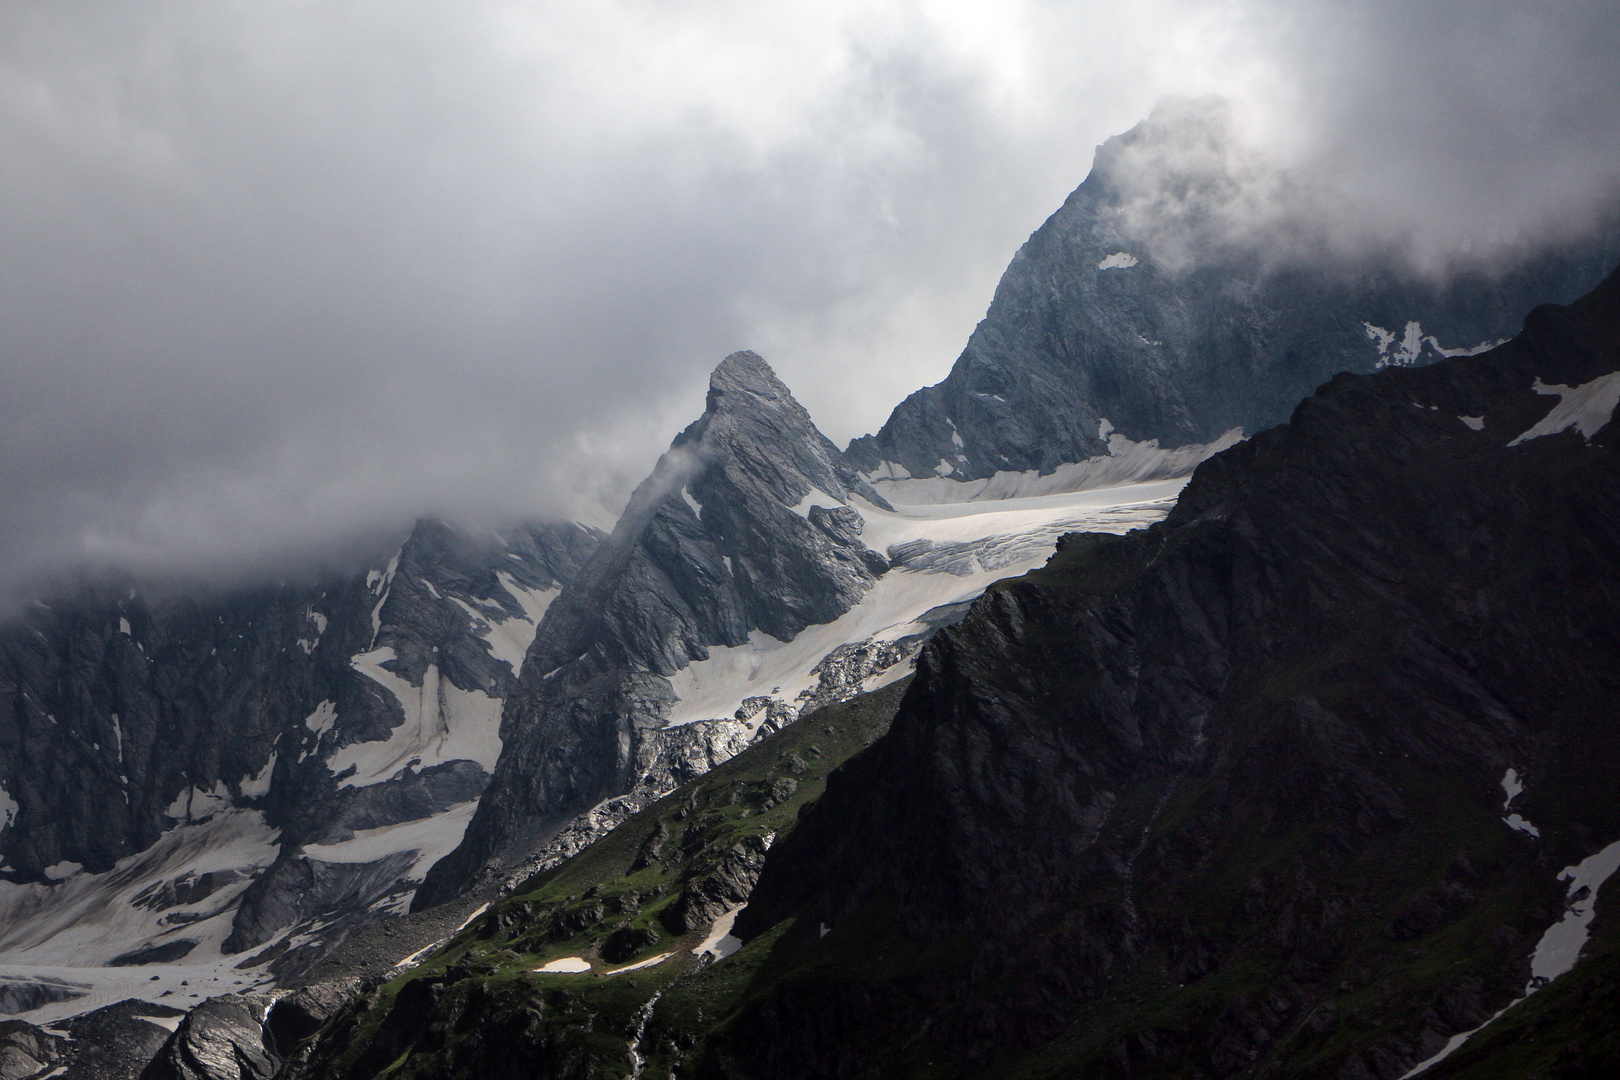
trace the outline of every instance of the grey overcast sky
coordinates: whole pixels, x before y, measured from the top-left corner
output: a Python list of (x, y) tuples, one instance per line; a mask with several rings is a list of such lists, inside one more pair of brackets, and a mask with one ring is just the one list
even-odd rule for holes
[(749, 346), (768, 358), (836, 441), (875, 428), (904, 394), (943, 376), (986, 306), (1009, 256), (1086, 174), (1095, 144), (1138, 123), (1166, 95), (1222, 94), (1234, 101), (1255, 151), (1334, 187), (1363, 230), (1410, 233), (1419, 252), (1579, 228), (1596, 200), (1614, 192), (1620, 152), (1620, 8), (1611, 0), (1320, 0), (899, 2), (387, 0), (9, 0), (0, 11), (0, 590), (84, 564), (213, 577), (281, 571), (428, 511), (481, 520), (610, 510), (700, 405), (707, 371), (727, 352)]

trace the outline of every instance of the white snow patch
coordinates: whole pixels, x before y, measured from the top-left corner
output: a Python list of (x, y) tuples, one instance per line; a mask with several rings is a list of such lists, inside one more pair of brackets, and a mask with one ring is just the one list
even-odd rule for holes
[(533, 970), (538, 973), (583, 973), (591, 970), (591, 964), (580, 956), (562, 958), (550, 962)]
[(705, 939), (692, 949), (692, 954), (700, 959), (706, 954), (713, 957), (714, 963), (724, 959), (739, 950), (743, 943), (730, 932), (737, 916), (747, 904), (742, 904), (724, 913), (716, 919)]
[(1061, 465), (1044, 476), (1033, 470), (1022, 472), (1003, 471), (980, 480), (958, 481), (940, 477), (874, 481), (874, 487), (903, 514), (906, 508), (923, 504), (986, 503), (1043, 496), (1187, 476), (1205, 459), (1243, 440), (1242, 428), (1231, 429), (1214, 442), (1161, 450), (1156, 439), (1139, 443), (1115, 432), (1106, 418), (1099, 424), (1099, 437), (1107, 440), (1110, 453), (1081, 462)]
[(1616, 841), (1579, 863), (1560, 872), (1558, 880), (1568, 880), (1569, 907), (1564, 917), (1544, 934), (1532, 957), (1532, 985), (1539, 986), (1569, 971), (1575, 964), (1587, 940), (1598, 893), (1604, 884), (1620, 867), (1620, 841)]
[(903, 465), (882, 460), (870, 473), (864, 475), (868, 481), (875, 481), (881, 479), (909, 479), (911, 475)]
[(452, 932), (452, 936), (459, 933), (472, 923), (478, 917), (488, 910), (491, 904), (487, 902), (478, 907), (465, 918)]
[(1523, 832), (1531, 836), (1539, 839), (1539, 829), (1518, 814), (1512, 814), (1503, 818), (1504, 823), (1514, 830)]
[(241, 795), (245, 798), (258, 798), (267, 795), (270, 791), (274, 770), (277, 760), (277, 752), (272, 751), (266, 764), (257, 776), (245, 777), (239, 785)]
[(965, 444), (953, 420), (947, 417), (946, 422), (949, 426), (951, 430), (951, 439), (954, 446), (959, 450), (963, 449)]
[(0, 785), (0, 828), (4, 828), (10, 825), (14, 819), (16, 812), (21, 806), (11, 797), (4, 787)]
[(371, 622), (373, 629), (372, 642), (374, 643), (380, 631), (380, 613), (390, 594), (392, 581), (397, 569), (401, 553), (396, 552), (383, 572), (372, 571), (367, 580), (368, 586), (378, 598), (371, 613)]
[(680, 490), (681, 497), (691, 509), (696, 517), (701, 521), (702, 508), (702, 504), (693, 496), (684, 484)]
[[(268, 978), (261, 969), (236, 970), (246, 955), (222, 955), (219, 945), (230, 934), (235, 903), (254, 875), (276, 858), (278, 834), (259, 811), (230, 809), (201, 824), (173, 827), (146, 851), (125, 857), (104, 874), (78, 873), (54, 884), (0, 884), (0, 977), (50, 978), (90, 985), (88, 996), (42, 1007), (27, 1014), (33, 1023), (46, 1024), (128, 998), (159, 1001), (185, 1008), (206, 996), (249, 989)], [(242, 877), (196, 903), (158, 911), (134, 905), (134, 897), (155, 884), (227, 869), (237, 870)], [(107, 962), (125, 952), (179, 938), (197, 943), (189, 955), (176, 963), (107, 968)], [(183, 926), (166, 925), (161, 920), (175, 913), (198, 914), (205, 917)]]
[(954, 465), (945, 459), (941, 458), (935, 469), (935, 475), (943, 477), (948, 477), (954, 473), (955, 469)]
[(406, 878), (417, 879), (433, 864), (453, 850), (461, 841), (479, 801), (471, 800), (434, 816), (356, 832), (353, 838), (335, 843), (305, 845), (302, 850), (309, 858), (328, 863), (359, 864), (373, 862), (401, 851), (416, 850), (418, 858)]
[(336, 703), (330, 700), (323, 700), (310, 715), (304, 721), (305, 726), (316, 735), (320, 736), (331, 730), (336, 720)]
[(1477, 416), (1472, 416), (1458, 415), (1458, 419), (1469, 428), (1475, 431), (1481, 431), (1484, 426), (1484, 419), (1483, 415)]
[(142, 1020), (160, 1027), (170, 1032), (175, 1032), (184, 1016), (169, 1016), (165, 1017), (155, 1016), (135, 1015), (133, 1019)]
[(1620, 370), (1573, 388), (1560, 385), (1544, 384), (1538, 377), (1532, 387), (1538, 394), (1559, 396), (1561, 400), (1543, 419), (1508, 444), (1513, 446), (1534, 438), (1558, 433), (1575, 426), (1587, 441), (1609, 423), (1620, 400)]
[(675, 954), (673, 950), (633, 964), (618, 968), (602, 971), (603, 976), (611, 976), (652, 967), (665, 961)]
[(83, 868), (82, 864), (71, 861), (63, 861), (43, 869), (43, 874), (52, 881), (63, 881), (80, 872)]
[(1393, 365), (1410, 365), (1417, 361), (1423, 349), (1423, 337), (1420, 324), (1416, 321), (1407, 321), (1397, 346), (1396, 333), (1366, 322), (1362, 324), (1366, 333), (1375, 343), (1379, 356), (1374, 365), (1378, 368)]
[(522, 666), (539, 624), (550, 604), (560, 592), (560, 588), (530, 589), (520, 584), (506, 571), (497, 571), (497, 577), (503, 587), (525, 612), (522, 617), (512, 618), (495, 607), (476, 607), (457, 598), (452, 598), (474, 621), (474, 627), (481, 625), (487, 629), (477, 631), (490, 648), (491, 655), (509, 665), (515, 675), (520, 674)]
[(1373, 339), (1381, 356), (1385, 354), (1394, 341), (1395, 336), (1392, 332), (1364, 321), (1363, 326), (1369, 338)]
[(119, 622), (119, 629), (121, 633), (127, 636), (132, 636), (132, 630), (129, 621), (124, 617), (120, 617)]
[(1500, 783), (1505, 795), (1503, 810), (1508, 810), (1516, 797), (1523, 792), (1524, 786), (1521, 779), (1514, 768), (1508, 768), (1505, 773)]
[(384, 740), (354, 743), (337, 750), (327, 762), (335, 774), (354, 766), (356, 772), (342, 781), (340, 787), (365, 786), (387, 780), (412, 762), (423, 768), (453, 760), (472, 760), (491, 772), (502, 748), (498, 728), (504, 700), (476, 691), (464, 691), (441, 677), (437, 665), (428, 665), (421, 686), (413, 686), (405, 679), (381, 666), (394, 658), (393, 648), (385, 646), (351, 658), (350, 665), (392, 693), (399, 702), (406, 718)]
[(195, 786), (181, 792), (165, 811), (165, 816), (175, 820), (193, 821), (228, 810), (231, 806), (230, 795), (223, 780), (217, 781), (213, 790), (206, 790)]
[(1438, 353), (1443, 357), (1447, 358), (1479, 355), (1503, 344), (1510, 339), (1504, 338), (1483, 342), (1471, 347), (1448, 349), (1442, 346), (1434, 336), (1427, 336), (1423, 339)]
[(1104, 270), (1134, 267), (1140, 261), (1130, 253), (1120, 251), (1110, 254), (1097, 264), (1097, 269)]
[(847, 504), (816, 487), (811, 487), (810, 491), (794, 506), (790, 508), (795, 514), (808, 519), (811, 508), (833, 509)]

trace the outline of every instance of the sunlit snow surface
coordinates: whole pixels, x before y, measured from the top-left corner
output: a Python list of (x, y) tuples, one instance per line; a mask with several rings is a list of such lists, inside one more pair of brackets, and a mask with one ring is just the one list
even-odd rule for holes
[(568, 957), (552, 961), (534, 970), (539, 973), (582, 973), (591, 970), (591, 964), (587, 961), (580, 957)]
[(716, 919), (705, 939), (691, 950), (694, 956), (701, 958), (707, 955), (715, 962), (722, 960), (734, 953), (742, 947), (743, 942), (731, 933), (736, 918), (747, 905), (743, 904), (728, 910)]
[[(203, 823), (177, 826), (146, 851), (121, 859), (112, 870), (101, 874), (76, 873), (53, 885), (0, 882), (0, 979), (57, 979), (87, 986), (88, 996), (44, 1006), (24, 1014), (31, 1022), (46, 1023), (131, 997), (186, 1007), (202, 998), (254, 985), (259, 973), (235, 968), (250, 954), (222, 956), (218, 946), (228, 936), (237, 899), (255, 874), (276, 858), (278, 834), (258, 811), (232, 809)], [(236, 870), (238, 879), (198, 901), (157, 910), (133, 902), (149, 886), (226, 870)], [(179, 940), (196, 942), (188, 957), (176, 963), (110, 968), (102, 966), (130, 949)], [(177, 925), (174, 916), (202, 918)]]
[(415, 865), (407, 874), (407, 878), (421, 878), (432, 864), (453, 850), (460, 842), (478, 804), (476, 799), (429, 818), (403, 822), (374, 829), (357, 831), (351, 839), (333, 844), (310, 844), (302, 847), (305, 855), (322, 863), (367, 863), (377, 861), (397, 852), (415, 849), (418, 853)]
[(1532, 387), (1538, 394), (1559, 396), (1560, 400), (1542, 420), (1510, 442), (1509, 446), (1518, 445), (1530, 439), (1559, 433), (1571, 427), (1577, 428), (1585, 439), (1589, 440), (1610, 421), (1620, 398), (1620, 370), (1573, 388), (1554, 384), (1544, 384), (1538, 377)]
[(356, 771), (341, 782), (340, 786), (363, 786), (388, 780), (409, 764), (424, 768), (454, 760), (472, 760), (491, 772), (501, 749), (499, 725), (503, 699), (459, 688), (441, 677), (437, 665), (428, 665), (421, 686), (415, 686), (382, 666), (394, 658), (393, 648), (385, 646), (351, 658), (351, 665), (393, 694), (404, 711), (405, 721), (391, 731), (387, 740), (353, 743), (336, 751), (329, 760), (329, 767), (338, 775), (353, 767)]
[[(859, 604), (832, 623), (808, 627), (788, 643), (756, 631), (747, 645), (711, 648), (709, 659), (696, 662), (670, 678), (679, 700), (669, 717), (672, 725), (730, 717), (747, 697), (773, 696), (790, 703), (817, 682), (810, 669), (839, 645), (869, 640), (892, 641), (927, 630), (920, 618), (932, 609), (972, 600), (994, 581), (1043, 565), (1063, 533), (1082, 531), (1122, 533), (1155, 522), (1166, 514), (1187, 480), (1179, 478), (1109, 488), (975, 502), (965, 491), (961, 501), (898, 503), (894, 511), (884, 511), (857, 497), (850, 503), (864, 518), (863, 542), (881, 553), (918, 540), (928, 542), (879, 579)], [(938, 485), (927, 480), (899, 484)], [(889, 672), (891, 680), (905, 672)]]

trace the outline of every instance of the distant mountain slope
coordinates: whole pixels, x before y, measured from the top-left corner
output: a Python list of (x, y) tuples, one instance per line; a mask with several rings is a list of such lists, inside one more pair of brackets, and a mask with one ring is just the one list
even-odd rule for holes
[(499, 755), (498, 717), (544, 606), (595, 546), (597, 534), (573, 524), (515, 527), (500, 537), (467, 535), (438, 522), (420, 521), (390, 563), (366, 575), (227, 592), (162, 590), (137, 584), (95, 586), (36, 605), (0, 635), (0, 978), (18, 990), (0, 1011), (64, 1016), (127, 996), (188, 995), (293, 972), (408, 900), (428, 863), (453, 846)]
[(1339, 371), (1370, 372), (1382, 366), (1422, 364), (1509, 338), (1527, 310), (1542, 302), (1568, 302), (1590, 290), (1620, 258), (1620, 219), (1579, 243), (1552, 248), (1490, 272), (1462, 270), (1439, 285), (1404, 270), (1396, 254), (1342, 257), (1312, 239), (1265, 227), (1231, 236), (1220, 227), (1250, 192), (1286, 197), (1286, 178), (1273, 177), (1275, 192), (1246, 173), (1224, 107), (1217, 102), (1162, 105), (1148, 121), (1099, 147), (1092, 173), (1012, 258), (986, 314), (944, 382), (910, 395), (875, 435), (854, 440), (849, 460), (870, 476), (906, 475), (980, 479), (1001, 471), (1043, 471), (1105, 453), (1109, 428), (1139, 442), (1157, 439), (1165, 448), (1211, 441), (1232, 428), (1258, 431), (1286, 420), (1295, 403)]
[(1416, 369), (1337, 377), (1295, 410), (1292, 420), (1203, 464), (1166, 522), (1126, 537), (1072, 536), (1045, 569), (992, 589), (964, 622), (934, 638), (888, 735), (829, 780), (826, 794), (772, 852), (734, 932), (770, 951), (768, 970), (735, 999), (696, 1071), (703, 1076), (1150, 1076), (1399, 1078), (1551, 976), (1556, 981), (1503, 1019), (1521, 1025), (1512, 1067), (1473, 1054), (1431, 1066), (1431, 1075), (1521, 1076), (1554, 1062), (1566, 1075), (1597, 1075), (1615, 1052), (1612, 1015), (1581, 1003), (1613, 1000), (1615, 934), (1605, 930), (1570, 973), (1592, 913), (1611, 909), (1620, 851), (1620, 493), (1620, 271), (1575, 305), (1534, 310), (1517, 340), (1490, 353)]

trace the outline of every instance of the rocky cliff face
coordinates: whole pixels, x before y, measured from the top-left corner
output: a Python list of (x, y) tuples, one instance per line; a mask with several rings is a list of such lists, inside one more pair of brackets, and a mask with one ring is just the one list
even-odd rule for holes
[(456, 1078), (488, 1075), (766, 1077), (1445, 1077), (1601, 1076), (1620, 1063), (1612, 1016), (1620, 994), (1620, 931), (1607, 916), (1620, 860), (1620, 723), (1620, 442), (1620, 273), (1573, 308), (1538, 308), (1512, 345), (1427, 368), (1337, 378), (1299, 406), (1291, 421), (1205, 463), (1164, 523), (1124, 535), (1072, 534), (1045, 568), (999, 584), (925, 648), (914, 680), (805, 718), (639, 814), (610, 837), (505, 897), (420, 967), (360, 994), (289, 1062), (291, 1076)]
[(742, 647), (755, 632), (789, 642), (808, 625), (831, 622), (857, 603), (888, 566), (888, 558), (862, 543), (863, 517), (848, 505), (854, 495), (882, 508), (888, 505), (815, 427), (805, 411), (757, 354), (742, 352), (729, 355), (713, 374), (704, 415), (680, 435), (649, 478), (637, 489), (615, 529), (546, 612), (501, 725), (504, 755), (460, 849), (433, 868), (416, 902), (424, 907), (455, 894), (513, 849), (533, 849), (570, 818), (611, 796), (633, 791), (651, 771), (665, 770), (658, 794), (687, 778), (664, 751), (681, 733), (664, 731), (676, 695), (667, 678), (719, 646)]
[(1422, 364), (1506, 340), (1530, 308), (1544, 302), (1566, 303), (1591, 289), (1620, 258), (1620, 224), (1611, 224), (1584, 242), (1490, 268), (1454, 273), (1441, 284), (1405, 270), (1397, 252), (1343, 258), (1316, 237), (1252, 225), (1248, 197), (1288, 199), (1287, 177), (1250, 175), (1222, 106), (1206, 102), (1163, 106), (1147, 122), (1099, 147), (1092, 173), (1014, 256), (987, 312), (945, 381), (907, 397), (878, 433), (852, 442), (848, 457), (869, 475), (977, 479), (1003, 471), (1041, 471), (1106, 453), (1109, 431), (1171, 447), (1211, 441), (1230, 429), (1260, 430), (1286, 420), (1295, 403), (1339, 371), (1366, 373), (1385, 366)]
[[(448, 849), (439, 823), (460, 806), (462, 825), (499, 754), (498, 715), (543, 607), (594, 548), (598, 536), (577, 526), (523, 526), (498, 537), (472, 537), (424, 520), (387, 566), (364, 576), (219, 594), (166, 592), (138, 585), (92, 587), (36, 605), (20, 622), (0, 630), (0, 940), (7, 972), (25, 981), (30, 965), (87, 968), (87, 981), (65, 997), (98, 996), (97, 980), (146, 984), (142, 966), (162, 963), (165, 975), (142, 996), (177, 992), (181, 981), (224, 988), (308, 962), (409, 896), (424, 869), (417, 864)], [(230, 958), (273, 942), (274, 952)]]
[[(1611, 778), (1620, 760), (1620, 440), (1620, 273), (1571, 308), (1537, 308), (1511, 345), (1424, 368), (1337, 377), (1296, 409), (1291, 421), (1205, 463), (1165, 523), (1125, 537), (1072, 536), (1047, 568), (991, 590), (962, 624), (934, 638), (887, 737), (829, 779), (826, 795), (772, 851), (735, 932), (772, 950), (742, 1006), (689, 1065), (703, 1075), (1333, 1076), (1395, 1080), (1551, 977), (1556, 981), (1500, 1021), (1525, 1017), (1510, 1075), (1596, 1075), (1613, 1028), (1591, 1028), (1591, 1001), (1612, 1001), (1616, 934), (1600, 934), (1570, 974), (1605, 876), (1620, 859), (1620, 802)], [(1488, 1057), (1434, 1063), (1433, 1074), (1492, 1075)]]

